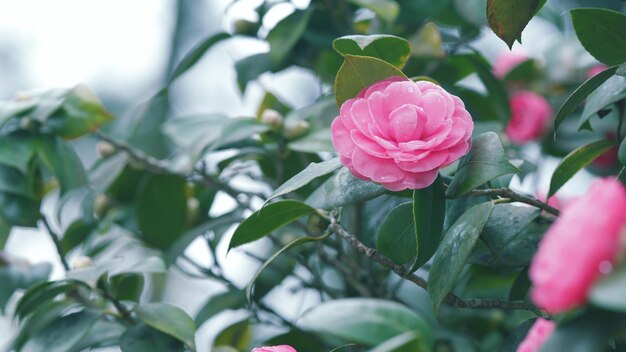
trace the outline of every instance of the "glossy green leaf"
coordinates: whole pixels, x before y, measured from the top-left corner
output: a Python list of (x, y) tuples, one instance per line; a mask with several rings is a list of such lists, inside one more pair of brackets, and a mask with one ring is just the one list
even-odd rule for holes
[(586, 124), (592, 116), (596, 115), (599, 111), (616, 102), (625, 98), (626, 96), (626, 77), (614, 76), (608, 79), (603, 83), (588, 96), (582, 113), (579, 122), (579, 128)]
[(20, 117), (31, 112), (36, 108), (37, 104), (34, 100), (19, 100), (13, 101), (0, 102), (0, 127), (2, 127), (6, 122), (15, 117)]
[(39, 197), (36, 190), (34, 189), (32, 180), (26, 175), (14, 168), (0, 164), (0, 192), (34, 199), (38, 199)]
[(373, 57), (380, 59), (398, 68), (402, 68), (409, 58), (411, 51), (411, 47), (408, 41), (403, 38), (391, 35), (378, 34), (365, 36), (361, 35), (351, 35), (338, 38), (333, 41), (333, 48), (340, 54), (344, 56), (349, 55)]
[(169, 79), (169, 84), (192, 67), (202, 58), (207, 51), (216, 44), (226, 39), (231, 38), (231, 35), (227, 33), (216, 33), (200, 42), (186, 54), (180, 62), (172, 72)]
[(433, 184), (426, 188), (419, 190), (415, 190), (413, 196), (413, 217), (415, 225), (417, 244), (417, 257), (413, 267), (415, 269), (419, 268), (427, 262), (433, 255), (441, 242), (446, 211), (445, 190), (440, 176)]
[(452, 226), (446, 234), (441, 244), (435, 253), (428, 279), (428, 289), (436, 314), (438, 314), (440, 306), (443, 301), (453, 288), (467, 261), (478, 239), (492, 212), (494, 205), (492, 202), (485, 202), (477, 205), (471, 208), (462, 215)]
[(397, 303), (385, 300), (361, 298), (350, 298), (328, 301), (316, 306), (303, 314), (298, 321), (306, 330), (352, 342), (373, 346), (380, 344), (394, 337), (410, 331), (418, 334), (422, 344), (428, 348), (432, 348), (433, 338), (431, 329), (422, 317), (407, 307)]
[(313, 7), (306, 10), (297, 10), (283, 19), (271, 29), (267, 36), (267, 40), (270, 46), (269, 58), (272, 65), (276, 66), (281, 64), (286, 58), (304, 33), (313, 12)]
[(417, 256), (418, 246), (417, 239), (413, 217), (413, 205), (410, 201), (394, 208), (389, 212), (380, 225), (378, 232), (376, 236), (377, 241), (376, 245), (378, 250), (384, 255), (399, 264), (404, 265)]
[(370, 10), (377, 14), (380, 18), (389, 23), (394, 22), (399, 13), (400, 9), (397, 2), (393, 0), (347, 0), (356, 5)]
[(330, 174), (342, 166), (338, 158), (334, 158), (327, 161), (309, 164), (306, 168), (283, 184), (274, 191), (267, 200), (266, 203), (277, 197), (285, 195), (301, 188), (308, 184), (315, 179)]
[(69, 292), (85, 284), (75, 280), (61, 280), (59, 281), (54, 281), (46, 282), (30, 287), (17, 303), (15, 310), (15, 316), (20, 319), (26, 318), (30, 314), (38, 307), (51, 300), (57, 297), (58, 295)]
[(615, 142), (608, 140), (601, 140), (580, 147), (576, 149), (563, 158), (554, 171), (550, 183), (549, 191), (547, 197), (548, 199), (553, 195), (568, 181), (579, 171), (585, 167), (598, 157), (611, 148), (615, 146)]
[(22, 263), (10, 264), (2, 267), (0, 264), (0, 281), (2, 284), (0, 287), (0, 311), (3, 312), (8, 301), (15, 292), (20, 289), (25, 289), (37, 283), (47, 280), (52, 269), (51, 265), (48, 263), (41, 263), (33, 265), (27, 265)]
[(179, 176), (162, 174), (152, 174), (145, 178), (137, 191), (136, 198), (136, 215), (137, 223), (146, 243), (157, 248), (166, 249), (176, 241), (182, 234), (186, 226), (187, 199), (185, 193), (185, 187), (186, 181)]
[(189, 347), (195, 349), (195, 324), (192, 318), (183, 310), (175, 306), (164, 303), (147, 303), (137, 307), (134, 311), (139, 319), (147, 325), (155, 329), (173, 337), (184, 343)]
[(316, 131), (314, 131), (296, 140), (289, 142), (287, 146), (289, 150), (290, 149), (294, 151), (307, 153), (334, 152), (335, 150), (334, 146), (331, 139), (331, 128), (327, 128)]
[(515, 301), (516, 300), (520, 300), (520, 301), (525, 299), (531, 286), (531, 283), (528, 274), (529, 267), (527, 266), (519, 273), (512, 285), (509, 294), (509, 300)]
[(40, 218), (41, 199), (37, 199), (6, 193), (0, 193), (0, 217), (2, 220), (2, 227), (6, 231), (9, 226), (37, 227), (37, 222)]
[(521, 267), (529, 264), (537, 249), (539, 242), (549, 225), (548, 223), (536, 223), (535, 221), (540, 215), (540, 210), (530, 207), (521, 207), (509, 204), (503, 204), (495, 206), (480, 236), (483, 242), (488, 249), (488, 252), (483, 254), (480, 262), (494, 267)]
[(381, 80), (392, 77), (400, 77), (407, 78), (404, 74), (394, 66), (382, 60), (371, 57), (345, 55), (345, 60), (338, 72), (335, 81), (334, 88), (336, 100), (338, 105), (342, 105), (347, 100), (355, 97), (365, 88)]
[(316, 190), (308, 197), (305, 203), (316, 208), (329, 209), (335, 207), (346, 205), (374, 198), (383, 194), (386, 190), (381, 186), (374, 183), (361, 180), (353, 176), (348, 169), (342, 168), (327, 180)]
[(504, 342), (501, 352), (516, 352), (519, 346), (524, 340), (528, 334), (528, 332), (535, 323), (536, 319), (528, 319), (520, 324), (507, 338)]
[(199, 327), (205, 322), (222, 311), (244, 308), (247, 304), (245, 291), (241, 290), (232, 290), (210, 296), (200, 309), (195, 318), (195, 324)]
[(113, 119), (113, 115), (106, 111), (100, 101), (90, 89), (83, 85), (78, 85), (70, 90), (63, 98), (60, 108), (47, 118), (46, 123), (51, 130), (57, 135), (65, 139), (70, 139), (77, 138), (98, 129), (99, 127)]
[(72, 313), (61, 318), (39, 331), (27, 341), (21, 350), (23, 352), (38, 352), (42, 351), (57, 352), (67, 352), (78, 351), (74, 348), (79, 344), (80, 340), (86, 336), (92, 327), (101, 316), (99, 313), (86, 310), (80, 312)]
[(181, 342), (166, 334), (142, 324), (130, 327), (122, 337), (119, 344), (122, 352), (143, 352), (147, 351), (156, 352), (181, 352), (185, 350), (184, 346)]
[(518, 173), (519, 169), (512, 165), (507, 158), (501, 141), (497, 134), (492, 132), (487, 132), (475, 138), (473, 141), (472, 147), (468, 154), (461, 158), (457, 171), (446, 192), (446, 196), (451, 197), (458, 197), (488, 182), (497, 177), (510, 174)]
[(626, 62), (626, 36), (623, 34), (626, 27), (626, 15), (616, 11), (598, 8), (579, 8), (570, 11), (572, 22), (578, 38), (585, 49), (598, 60), (609, 65), (618, 65)]
[(229, 243), (229, 250), (237, 247), (257, 240), (289, 223), (309, 214), (316, 212), (314, 208), (295, 200), (284, 200), (272, 203), (253, 213), (237, 227)]
[(590, 291), (589, 298), (591, 303), (599, 307), (618, 312), (626, 312), (626, 303), (624, 300), (624, 292), (626, 292), (626, 267), (620, 266), (608, 275), (602, 277), (596, 281)]
[(587, 97), (591, 93), (608, 79), (613, 76), (618, 66), (613, 66), (590, 78), (577, 88), (567, 99), (560, 108), (555, 118), (555, 131), (557, 131), (562, 122), (573, 112), (575, 111), (579, 104), (581, 104)]
[(544, 4), (546, 0), (487, 0), (487, 18), (490, 26), (494, 33), (499, 37), (511, 48), (516, 40), (521, 41), (521, 36), (522, 32), (528, 23)]

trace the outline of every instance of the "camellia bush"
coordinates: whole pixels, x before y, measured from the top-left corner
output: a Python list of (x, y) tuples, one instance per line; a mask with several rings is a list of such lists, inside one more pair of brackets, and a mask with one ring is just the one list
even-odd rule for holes
[[(626, 351), (626, 188), (625, 100), (626, 96), (626, 6), (618, 0), (594, 1), (595, 8), (576, 8), (576, 1), (506, 0), (471, 1), (381, 0), (313, 0), (304, 8), (299, 7), (268, 30), (259, 23), (280, 1), (265, 0), (256, 9), (260, 21), (236, 20), (231, 31), (212, 35), (187, 53), (170, 74), (168, 84), (126, 118), (115, 118), (87, 87), (18, 93), (14, 100), (0, 103), (0, 250), (16, 227), (38, 228), (52, 238), (65, 271), (63, 279), (50, 281), (50, 264), (31, 264), (4, 251), (0, 251), (0, 309), (13, 317), (17, 330), (8, 351), (79, 351), (118, 346), (123, 351), (376, 351)], [(168, 116), (171, 85), (215, 46), (240, 36), (266, 41), (270, 51), (241, 59), (234, 65), (242, 95), (250, 81), (295, 66), (315, 73), (323, 92), (313, 104), (297, 110), (268, 90), (260, 101), (257, 116), (237, 117), (225, 115)], [(519, 51), (505, 51), (491, 64), (473, 44), (489, 26), (510, 48), (535, 15), (559, 29), (562, 37), (541, 61)], [(190, 276), (218, 282), (224, 289), (210, 295), (195, 316), (158, 300), (166, 272), (174, 267)], [(280, 313), (269, 292), (288, 283), (293, 294), (316, 293), (317, 303), (293, 320)], [(196, 344), (196, 330), (222, 312), (235, 310), (247, 312), (245, 317), (220, 328), (210, 347)], [(236, 252), (257, 262), (256, 272), (245, 286), (228, 276), (224, 254)], [(558, 190), (583, 169), (598, 176), (578, 198), (563, 199)], [(77, 156), (75, 139), (97, 140), (98, 159), (88, 164)], [(546, 191), (538, 188), (542, 159), (560, 157)], [(198, 263), (184, 251), (193, 242), (208, 247), (210, 266)], [(234, 208), (219, 203), (227, 198), (234, 200)], [(258, 254), (259, 243), (272, 251)], [(511, 182), (532, 187), (511, 189)]]

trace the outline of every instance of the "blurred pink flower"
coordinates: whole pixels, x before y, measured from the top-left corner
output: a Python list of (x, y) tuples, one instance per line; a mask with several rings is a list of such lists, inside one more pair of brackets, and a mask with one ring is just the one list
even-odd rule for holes
[(533, 92), (527, 91), (521, 91), (512, 95), (510, 99), (511, 114), (511, 118), (506, 128), (506, 134), (511, 141), (515, 143), (520, 144), (539, 138), (544, 131), (548, 122), (552, 116), (553, 112), (552, 108), (548, 101), (543, 97)]
[(280, 345), (276, 346), (268, 346), (256, 348), (255, 348), (250, 352), (297, 352), (294, 348), (288, 345)]
[(586, 77), (587, 79), (591, 78), (608, 68), (609, 67), (603, 64), (598, 64), (589, 68), (586, 72)]
[(570, 201), (562, 211), (560, 216), (546, 233), (540, 243), (539, 248), (531, 264), (529, 274), (532, 283), (531, 298), (537, 306), (553, 314), (573, 308), (584, 303), (587, 299), (588, 292), (593, 283), (602, 275), (610, 272), (617, 255), (623, 248), (624, 225), (626, 225), (626, 190), (620, 182), (612, 178), (596, 180), (585, 195)]
[(516, 351), (519, 352), (539, 352), (544, 343), (545, 343), (556, 328), (555, 322), (541, 318), (538, 318), (533, 325), (525, 338), (522, 342), (518, 347)]
[(341, 162), (358, 178), (379, 183), (389, 190), (420, 189), (427, 187), (436, 179), (439, 169), (457, 160), (469, 150), (474, 124), (462, 101), (457, 97), (450, 94), (438, 85), (425, 81), (414, 82), (400, 77), (392, 77), (378, 82), (362, 90), (358, 96), (343, 103), (339, 114), (332, 123), (332, 141), (339, 153)]
[(518, 65), (525, 61), (529, 60), (528, 56), (520, 52), (506, 51), (502, 51), (496, 58), (493, 64), (493, 73), (496, 77), (500, 78), (504, 78), (509, 71)]

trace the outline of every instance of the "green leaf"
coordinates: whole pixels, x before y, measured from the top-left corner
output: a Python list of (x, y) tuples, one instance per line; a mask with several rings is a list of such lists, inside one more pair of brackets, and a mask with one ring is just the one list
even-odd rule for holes
[(203, 40), (199, 43), (187, 53), (172, 72), (169, 79), (170, 84), (177, 78), (188, 70), (196, 64), (212, 46), (224, 40), (232, 37), (230, 34), (221, 32), (213, 35)]
[(606, 107), (623, 99), (626, 97), (626, 77), (615, 76), (611, 77), (603, 83), (588, 96), (586, 101), (585, 106), (580, 118), (579, 125), (579, 129), (587, 123), (590, 118)]
[(65, 193), (73, 189), (80, 188), (87, 185), (87, 176), (83, 164), (73, 148), (66, 143), (56, 138), (49, 137), (41, 140), (41, 145), (38, 151), (38, 156), (44, 164), (56, 177), (60, 185), (61, 193)]
[(226, 310), (231, 310), (243, 308), (247, 305), (247, 303), (245, 291), (241, 290), (232, 290), (210, 296), (200, 309), (195, 318), (195, 323), (198, 328), (205, 322), (217, 314)]
[(38, 352), (42, 351), (57, 352), (73, 352), (81, 339), (87, 335), (91, 328), (101, 316), (99, 313), (87, 310), (75, 313), (72, 313), (61, 318), (39, 331), (27, 341), (21, 350), (23, 352)]
[(306, 153), (333, 152), (335, 151), (335, 149), (331, 139), (331, 132), (330, 128), (328, 128), (314, 131), (302, 137), (288, 143), (287, 146), (290, 149), (294, 151)]
[(626, 165), (626, 139), (623, 139), (621, 143), (620, 144), (618, 151), (618, 158), (622, 165)]
[(86, 239), (91, 232), (97, 227), (94, 223), (87, 221), (81, 218), (79, 218), (70, 224), (70, 225), (65, 231), (62, 237), (60, 242), (63, 253), (67, 253), (78, 246), (85, 242)]
[(37, 104), (34, 100), (20, 100), (14, 101), (0, 102), (0, 128), (9, 120), (14, 117), (20, 117), (25, 115), (31, 112), (36, 108)]
[(415, 224), (413, 220), (413, 204), (408, 202), (397, 206), (390, 211), (381, 223), (376, 237), (377, 241), (376, 246), (379, 251), (384, 255), (399, 264), (404, 265), (417, 256), (418, 246), (415, 228)]
[(139, 319), (149, 326), (155, 329), (173, 337), (184, 343), (193, 350), (195, 349), (195, 325), (193, 319), (183, 310), (175, 306), (164, 303), (147, 303), (137, 307), (134, 311)]
[(29, 165), (38, 149), (39, 145), (39, 138), (20, 132), (16, 132), (8, 135), (3, 135), (0, 139), (0, 164), (2, 164), (13, 167), (25, 174), (28, 172)]
[(120, 340), (120, 347), (123, 352), (143, 352), (147, 351), (156, 352), (181, 352), (185, 350), (183, 344), (172, 337), (157, 330), (151, 328), (143, 324), (139, 324), (129, 328)]
[(569, 180), (579, 171), (585, 167), (598, 157), (611, 148), (615, 146), (615, 142), (608, 140), (601, 140), (580, 147), (576, 149), (563, 158), (556, 168), (552, 176), (548, 193), (547, 198), (549, 198), (553, 195)]
[(621, 77), (626, 77), (626, 63), (624, 63), (619, 66), (616, 71), (616, 75), (623, 76)]
[(487, 132), (475, 138), (471, 149), (468, 154), (461, 158), (457, 171), (446, 192), (446, 196), (454, 198), (462, 195), (492, 180), (497, 177), (510, 174), (518, 173), (519, 169), (512, 165), (507, 158), (501, 141), (497, 134), (492, 132)]
[(166, 249), (180, 238), (186, 226), (187, 198), (186, 200), (185, 189), (186, 181), (179, 176), (162, 174), (153, 174), (147, 176), (143, 181), (137, 192), (136, 199), (136, 215), (137, 223), (143, 235), (145, 242), (152, 246), (162, 249)]
[(0, 281), (2, 284), (0, 287), (0, 311), (3, 312), (8, 301), (14, 293), (16, 291), (20, 289), (26, 289), (35, 284), (47, 280), (52, 269), (51, 265), (48, 263), (41, 263), (33, 265), (26, 265), (22, 263), (15, 263), (17, 264), (8, 263), (10, 264), (2, 267), (0, 263)]
[(523, 300), (525, 299), (530, 288), (531, 284), (528, 274), (529, 267), (527, 265), (518, 275), (512, 285), (509, 294), (509, 300), (515, 301), (516, 300)]
[(102, 348), (117, 346), (119, 343), (122, 336), (126, 330), (127, 327), (118, 322), (103, 320), (98, 320), (91, 328), (87, 334), (79, 342), (75, 347), (76, 351), (95, 350)]
[(361, 35), (351, 35), (338, 38), (333, 41), (333, 47), (341, 56), (350, 55), (373, 57), (380, 59), (400, 69), (405, 65), (411, 53), (411, 47), (408, 41), (403, 38), (391, 35), (378, 34), (365, 36)]
[(417, 257), (412, 269), (417, 269), (426, 263), (433, 255), (441, 242), (446, 211), (445, 190), (440, 176), (434, 183), (425, 189), (415, 190), (413, 196), (413, 217), (416, 231), (417, 247)]
[(40, 216), (41, 199), (34, 199), (7, 193), (0, 193), (0, 219), (2, 219), (2, 228), (6, 231), (9, 226), (36, 227)]
[(609, 274), (598, 279), (590, 290), (589, 299), (591, 303), (599, 307), (618, 312), (626, 312), (626, 303), (624, 300), (624, 293), (626, 289), (626, 267), (622, 265)]
[(538, 69), (536, 61), (532, 59), (529, 59), (517, 65), (509, 70), (506, 74), (503, 80), (508, 83), (509, 82), (528, 82), (534, 79), (539, 77), (540, 73)]
[(246, 319), (232, 324), (221, 331), (216, 337), (213, 342), (213, 347), (226, 346), (232, 346), (237, 348), (234, 350), (242, 351), (247, 349), (252, 339), (252, 331), (250, 325), (249, 319)]
[(587, 97), (591, 93), (609, 78), (613, 76), (618, 66), (613, 66), (590, 78), (577, 88), (567, 99), (560, 108), (555, 118), (555, 131), (557, 131), (562, 122), (577, 108), (579, 104), (583, 102)]
[(626, 62), (626, 36), (623, 34), (626, 27), (626, 15), (612, 10), (597, 8), (581, 8), (570, 10), (572, 22), (578, 38), (585, 49), (593, 56), (600, 61), (609, 65), (618, 65)]
[(501, 352), (516, 352), (519, 346), (524, 340), (528, 334), (528, 332), (535, 323), (536, 319), (528, 319), (520, 324), (507, 338), (504, 342)]
[(234, 211), (209, 220), (195, 227), (184, 232), (173, 244), (169, 246), (168, 250), (164, 253), (163, 258), (164, 262), (168, 265), (173, 264), (181, 253), (183, 253), (188, 246), (199, 236), (203, 235), (207, 232), (226, 225), (230, 225), (241, 221), (242, 217), (240, 211)]
[(345, 55), (345, 60), (338, 72), (335, 81), (334, 88), (337, 104), (340, 106), (347, 100), (355, 97), (365, 88), (381, 80), (392, 77), (400, 77), (408, 79), (403, 73), (394, 66), (376, 58), (350, 55)]
[(421, 352), (427, 352), (432, 350), (420, 339), (420, 334), (416, 332), (412, 331), (407, 332), (393, 337), (379, 345), (368, 351), (369, 352), (402, 352), (406, 351)]
[(529, 264), (537, 249), (540, 240), (550, 224), (544, 223), (536, 223), (535, 221), (540, 215), (540, 210), (530, 207), (521, 207), (509, 204), (495, 205), (495, 207), (491, 215), (480, 236), (486, 246), (490, 250), (482, 257), (480, 262), (495, 267), (521, 267)]
[(392, 0), (347, 0), (356, 5), (361, 7), (366, 8), (377, 14), (381, 19), (388, 23), (394, 22), (398, 15), (400, 10), (399, 6), (397, 2)]
[(407, 332), (413, 332), (417, 334), (422, 344), (428, 348), (432, 348), (433, 340), (432, 332), (425, 320), (412, 310), (400, 304), (385, 300), (361, 298), (350, 298), (328, 301), (316, 306), (303, 314), (299, 320), (300, 324), (307, 330), (341, 339), (346, 341), (373, 346), (380, 344), (392, 338)]
[(546, 0), (487, 0), (487, 17), (490, 27), (498, 37), (500, 37), (511, 49), (516, 39), (521, 42), (521, 36), (522, 32), (528, 23), (532, 18), (541, 8)]
[(46, 282), (30, 287), (17, 303), (15, 310), (15, 316), (19, 319), (24, 319), (33, 312), (36, 308), (53, 299), (59, 295), (73, 290), (85, 284), (75, 280), (62, 280), (60, 281), (54, 281)]
[(334, 158), (327, 161), (309, 164), (306, 168), (279, 187), (273, 192), (267, 200), (266, 203), (277, 197), (285, 195), (301, 188), (305, 186), (315, 179), (331, 173), (341, 167), (341, 164), (338, 158)]
[(494, 205), (492, 202), (486, 202), (477, 205), (471, 208), (458, 219), (447, 232), (441, 244), (435, 253), (428, 279), (428, 289), (436, 314), (438, 314), (440, 306), (448, 294), (453, 288), (467, 261), (478, 239), (492, 212)]
[(246, 87), (249, 82), (258, 78), (261, 74), (270, 70), (272, 66), (270, 60), (270, 55), (267, 53), (261, 53), (252, 55), (240, 60), (235, 63), (235, 68), (237, 75), (237, 83), (242, 93), (245, 92)]
[(297, 10), (279, 22), (275, 27), (271, 29), (267, 36), (267, 40), (270, 46), (269, 57), (273, 66), (280, 66), (282, 63), (290, 53), (305, 31), (313, 11), (312, 7), (306, 10)]
[(0, 192), (30, 198), (35, 200), (39, 198), (32, 181), (29, 177), (18, 170), (14, 168), (0, 164)]
[(386, 190), (381, 186), (374, 183), (361, 180), (353, 176), (348, 169), (342, 168), (327, 180), (306, 199), (305, 203), (317, 208), (327, 209), (350, 204), (374, 198), (383, 194)]
[(63, 99), (60, 108), (47, 118), (46, 123), (53, 133), (58, 135), (65, 139), (71, 139), (79, 137), (96, 130), (101, 126), (113, 119), (113, 115), (106, 111), (97, 97), (86, 86), (81, 84), (71, 89)]
[(237, 227), (230, 241), (228, 249), (232, 249), (247, 243), (253, 242), (278, 229), (306, 215), (316, 212), (314, 208), (295, 200), (282, 200), (268, 205), (252, 214)]

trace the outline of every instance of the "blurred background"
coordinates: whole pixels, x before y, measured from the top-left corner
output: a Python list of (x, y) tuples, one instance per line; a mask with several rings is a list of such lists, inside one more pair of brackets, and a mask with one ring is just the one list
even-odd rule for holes
[[(43, 88), (70, 87), (82, 82), (94, 90), (109, 110), (119, 117), (126, 115), (140, 102), (148, 100), (163, 86), (176, 63), (198, 42), (219, 31), (233, 32), (242, 20), (259, 21), (258, 14), (253, 10), (263, 1), (197, 0), (91, 0), (22, 0), (0, 2), (0, 99), (9, 100), (19, 91)], [(168, 116), (178, 116), (218, 112), (228, 116), (254, 116), (265, 91), (269, 91), (294, 108), (309, 105), (330, 88), (305, 68), (292, 67), (275, 74), (267, 73), (248, 85), (243, 95), (237, 85), (235, 62), (250, 55), (268, 51), (268, 44), (263, 40), (247, 37), (221, 43), (206, 54), (196, 66), (173, 85)], [(556, 81), (592, 65), (594, 60), (582, 50), (568, 25), (569, 21), (561, 19), (564, 29), (542, 16), (532, 20), (522, 36), (523, 45), (516, 44), (513, 50), (522, 52), (551, 68), (546, 70)], [(168, 275), (163, 300), (177, 305), (193, 315), (208, 295), (220, 289), (209, 280), (189, 278), (173, 267)], [(8, 252), (34, 262), (54, 262), (53, 279), (63, 277), (63, 272), (54, 248), (48, 237), (35, 230), (15, 229), (7, 245)], [(289, 317), (294, 317), (317, 301), (305, 295), (292, 296), (287, 283), (271, 294), (275, 302), (290, 302), (274, 307)], [(279, 21), (297, 8), (307, 8), (309, 0), (280, 1), (264, 16), (258, 33), (261, 37)], [(509, 48), (487, 28), (483, 28), (471, 45), (491, 60)], [(229, 255), (227, 267), (231, 276), (243, 286), (254, 271), (256, 263), (234, 253)], [(529, 191), (530, 182), (544, 192), (557, 159), (547, 156), (534, 179), (525, 183), (515, 182), (513, 187)], [(201, 327), (198, 334), (198, 346), (201, 351), (223, 323), (237, 313), (230, 313)], [(592, 176), (584, 171), (562, 190), (562, 197), (567, 198), (583, 193)], [(87, 138), (74, 142), (79, 154), (87, 163), (96, 157), (95, 140)], [(559, 19), (567, 8), (595, 3), (595, 1), (550, 1), (551, 15)], [(15, 327), (9, 316), (0, 316), (0, 347), (11, 337)], [(484, 9), (483, 1), (460, 0), (457, 5), (465, 6), (477, 22), (483, 21), (484, 13), (470, 11), (475, 8)], [(204, 246), (192, 246), (186, 252), (199, 263), (210, 265)], [(231, 199), (224, 197), (218, 200), (211, 211), (218, 214), (235, 206)], [(538, 144), (526, 147), (525, 153), (538, 156), (541, 149)], [(463, 83), (471, 86), (481, 85), (478, 78), (470, 76)], [(186, 290), (175, 290), (183, 285)]]

